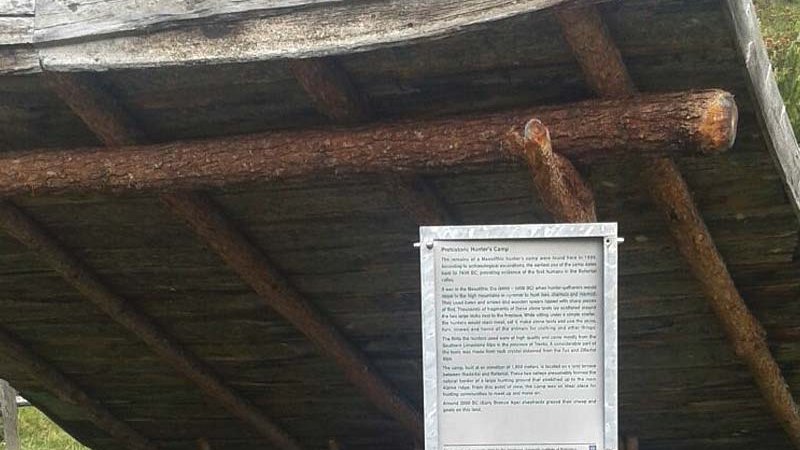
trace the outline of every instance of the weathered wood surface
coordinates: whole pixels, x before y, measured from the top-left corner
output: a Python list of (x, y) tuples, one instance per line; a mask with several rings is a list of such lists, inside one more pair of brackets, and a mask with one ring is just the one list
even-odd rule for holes
[(531, 169), (534, 185), (543, 204), (557, 222), (597, 222), (593, 194), (575, 167), (565, 158), (554, 151), (550, 137), (549, 131), (543, 123), (534, 118), (526, 124), (523, 135), (525, 155)]
[(0, 46), (4, 46), (28, 44), (32, 43), (33, 33), (33, 17), (26, 16), (20, 17), (10, 17), (0, 16)]
[(597, 8), (568, 5), (554, 10), (566, 41), (576, 55), (580, 55), (577, 59), (586, 79), (587, 84), (593, 92), (600, 93), (605, 97), (627, 97), (635, 94), (636, 90), (622, 59), (621, 51), (609, 37), (609, 33), (605, 23)]
[[(747, 364), (771, 411), (796, 447), (800, 448), (800, 411), (766, 340), (765, 332), (757, 318), (751, 313), (741, 296), (678, 168), (669, 158), (646, 159), (643, 182), (647, 185), (657, 207), (668, 222), (670, 232), (691, 271), (701, 286), (711, 306), (725, 330), (737, 356)], [(577, 8), (564, 8), (557, 16), (562, 29), (594, 91), (604, 97), (629, 97), (636, 94), (636, 89), (623, 60), (596, 7), (584, 6)]]
[[(297, 80), (313, 101), (316, 109), (337, 123), (359, 123), (375, 117), (368, 99), (353, 83), (346, 71), (332, 58), (316, 59), (296, 60), (289, 63), (289, 67)], [(422, 178), (411, 175), (406, 177), (394, 176), (386, 177), (386, 186), (389, 191), (393, 192), (399, 204), (410, 213), (420, 225), (444, 225), (452, 219), (433, 189)]]
[(717, 249), (685, 183), (673, 163), (664, 159), (652, 162), (642, 174), (656, 204), (669, 224), (669, 229), (680, 251), (692, 272), (698, 280), (712, 308), (720, 321), (734, 348), (735, 353), (747, 364), (770, 408), (796, 447), (800, 447), (800, 412), (780, 369), (770, 350), (763, 327), (747, 307), (727, 270), (726, 265)]
[(155, 450), (158, 448), (125, 423), (116, 418), (106, 407), (99, 403), (90, 396), (77, 384), (50, 363), (30, 350), (16, 338), (0, 328), (0, 351), (12, 357), (16, 363), (22, 367), (65, 402), (78, 406), (87, 412), (96, 426), (120, 441), (118, 443), (132, 450)]
[(42, 75), (45, 85), (59, 96), (64, 102), (105, 145), (110, 146), (132, 145), (145, 142), (147, 139), (134, 119), (120, 106), (116, 99), (106, 94), (99, 85), (99, 80), (92, 74), (68, 74), (47, 72)]
[[(301, 448), (297, 442), (254, 405), (234, 391), (201, 360), (181, 346), (172, 336), (154, 326), (149, 317), (132, 310), (130, 314), (109, 314), (112, 318), (133, 328), (134, 333), (153, 348), (154, 338), (161, 341), (153, 350), (191, 380), (195, 382), (203, 393), (214, 399), (233, 414), (252, 426), (275, 445), (286, 450), (297, 450)], [(47, 74), (47, 83), (98, 137), (107, 146), (138, 143), (145, 140), (145, 134), (121, 106), (117, 103), (115, 98), (96, 85), (92, 77), (69, 74)], [(122, 298), (113, 299), (115, 295), (109, 292), (103, 293), (104, 286), (97, 280), (93, 289), (89, 289), (91, 297), (112, 297), (103, 309), (108, 313), (108, 304), (115, 304), (112, 310), (130, 308)], [(76, 260), (70, 261), (69, 255), (61, 255), (55, 259), (62, 260), (79, 272), (87, 272), (82, 277), (92, 279), (93, 275)], [(85, 294), (86, 286), (79, 282), (75, 283), (68, 272), (64, 277)], [(49, 248), (45, 253), (57, 251), (58, 243), (54, 241), (47, 243), (45, 239), (39, 239)], [(36, 225), (31, 222), (31, 229)], [(44, 229), (39, 233), (44, 235)]]
[(157, 2), (113, 0), (97, 1), (80, 0), (68, 3), (57, 0), (38, 0), (36, 6), (36, 41), (41, 42), (80, 38), (96, 39), (105, 35), (126, 32), (142, 33), (156, 28), (175, 27), (187, 21), (210, 18), (221, 16), (228, 20), (246, 15), (273, 14), (285, 14), (287, 9), (307, 7), (341, 2), (343, 0), (241, 0), (230, 2), (222, 2), (210, 0), (191, 2), (171, 0)]
[(300, 450), (300, 446), (278, 426), (248, 401), (237, 394), (219, 378), (209, 366), (168, 334), (149, 317), (141, 312), (128, 300), (115, 293), (87, 266), (64, 247), (60, 242), (41, 226), (10, 202), (5, 201), (0, 204), (0, 226), (8, 233), (35, 252), (43, 259), (71, 285), (110, 317), (138, 337), (175, 369), (196, 384), (205, 394), (219, 402), (232, 412), (255, 427), (281, 448), (288, 450)]
[(35, 0), (0, 0), (0, 16), (33, 16), (35, 5)]
[[(511, 3), (499, 0), (440, 0), (430, 1), (387, 0), (372, 2), (351, 2), (335, 3), (319, 8), (300, 8), (289, 13), (231, 23), (214, 23), (173, 30), (41, 48), (43, 66), (52, 70), (70, 70), (100, 68), (124, 68), (213, 63), (243, 62), (270, 59), (319, 57), (372, 49), (430, 38), (439, 38), (460, 32), (465, 28), (547, 8), (562, 3), (566, 0), (524, 0)], [(55, 39), (60, 36), (52, 35), (47, 39)], [(90, 33), (101, 33), (97, 28)], [(41, 39), (37, 29), (37, 42)]]
[(183, 193), (165, 196), (164, 200), (200, 237), (260, 295), (264, 302), (292, 324), (327, 355), (331, 357), (344, 372), (346, 377), (383, 412), (395, 418), (409, 430), (418, 441), (424, 437), (422, 416), (379, 372), (366, 355), (348, 341), (341, 332), (318, 311), (316, 307), (300, 294), (253, 243), (243, 234), (214, 202), (204, 195)]
[(784, 179), (786, 190), (800, 218), (800, 148), (775, 79), (772, 66), (760, 32), (758, 20), (752, 0), (726, 0), (729, 17), (734, 29), (736, 41), (740, 56), (746, 67), (749, 76), (748, 81), (757, 105), (759, 118), (762, 122), (768, 146)]
[(3, 423), (3, 434), (4, 448), (7, 450), (20, 450), (18, 422), (17, 391), (11, 387), (7, 381), (0, 379), (0, 419)]
[(57, 192), (176, 190), (291, 179), (383, 173), (409, 173), (460, 168), (498, 162), (518, 163), (522, 156), (520, 132), (531, 116), (552, 124), (551, 137), (561, 154), (577, 161), (612, 156), (632, 156), (621, 149), (635, 148), (636, 154), (691, 151), (705, 153), (725, 151), (731, 146), (736, 135), (737, 109), (730, 93), (715, 91), (665, 94), (638, 97), (632, 100), (606, 100), (477, 116), (378, 124), (349, 129), (326, 129), (280, 132), (245, 137), (104, 149), (52, 150), (5, 154), (0, 160), (0, 195)]

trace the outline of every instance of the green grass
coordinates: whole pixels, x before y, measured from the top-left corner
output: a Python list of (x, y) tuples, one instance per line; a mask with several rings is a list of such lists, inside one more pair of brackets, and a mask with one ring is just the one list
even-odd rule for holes
[[(776, 77), (796, 132), (800, 137), (800, 0), (756, 0), (765, 40), (775, 67)], [(86, 448), (78, 443), (34, 407), (20, 409), (20, 436), (23, 450), (85, 450)], [(5, 449), (4, 443), (0, 443), (0, 449)]]
[[(32, 407), (26, 407), (19, 410), (19, 431), (22, 450), (85, 450), (87, 449), (72, 438), (42, 413), (38, 410)], [(0, 443), (0, 449), (5, 450), (5, 442)]]

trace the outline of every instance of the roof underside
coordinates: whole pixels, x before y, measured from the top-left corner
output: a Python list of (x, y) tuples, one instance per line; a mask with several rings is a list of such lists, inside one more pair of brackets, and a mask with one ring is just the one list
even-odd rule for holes
[[(114, 288), (210, 365), (239, 392), (254, 402), (308, 449), (320, 449), (333, 437), (347, 449), (411, 449), (414, 439), (393, 420), (381, 414), (345, 380), (340, 370), (288, 323), (266, 308), (257, 295), (153, 196), (84, 196), (58, 197), (26, 196), (12, 199), (60, 239)], [(789, 449), (789, 441), (767, 409), (747, 370), (734, 355), (696, 283), (670, 241), (666, 225), (648, 201), (635, 162), (614, 160), (578, 167), (594, 189), (600, 221), (617, 221), (626, 240), (620, 251), (620, 430), (639, 437), (644, 449)], [(736, 146), (720, 156), (683, 157), (677, 162), (746, 302), (766, 328), (772, 350), (794, 392), (800, 394), (800, 261), (798, 223), (778, 170), (767, 149), (726, 12), (721, 0), (633, 0), (599, 5), (636, 84), (644, 92), (721, 88), (735, 93), (742, 117)], [(417, 407), (422, 405), (419, 275), (416, 224), (376, 178), (301, 181), (211, 193), (300, 291), (325, 313)], [(81, 384), (111, 411), (165, 449), (195, 449), (197, 438), (207, 438), (215, 450), (269, 448), (269, 444), (208, 399), (124, 329), (110, 320), (25, 247), (4, 234), (0, 236), (0, 324)], [(453, 36), (338, 56), (338, 60), (373, 106), (377, 118), (417, 117), (578, 100), (592, 96), (552, 14), (542, 10), (475, 26)], [(96, 73), (97, 81), (113, 92), (154, 142), (227, 135), (325, 123), (282, 59), (248, 63), (119, 70)], [(89, 130), (34, 74), (0, 77), (0, 150), (101, 145)], [(428, 179), (460, 224), (540, 223), (550, 221), (535, 197), (527, 168), (487, 167), (466, 173), (433, 175)], [(98, 450), (119, 447), (80, 410), (57, 399), (7, 357), (0, 358), (0, 375), (84, 443)]]

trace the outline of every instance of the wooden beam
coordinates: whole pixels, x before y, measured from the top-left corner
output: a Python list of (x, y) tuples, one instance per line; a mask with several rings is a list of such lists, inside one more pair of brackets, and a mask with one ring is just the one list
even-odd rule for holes
[(524, 144), (525, 154), (530, 166), (536, 188), (543, 205), (557, 222), (577, 223), (582, 222), (597, 222), (593, 194), (589, 186), (585, 183), (577, 169), (563, 156), (553, 151), (549, 132), (542, 122), (533, 118), (526, 126), (524, 132)]
[(395, 418), (419, 439), (423, 436), (423, 425), (421, 415), (388, 381), (383, 378), (366, 356), (346, 339), (316, 307), (295, 290), (273, 264), (226, 215), (220, 206), (207, 196), (194, 193), (177, 193), (163, 198), (176, 214), (183, 218), (201, 239), (212, 249), (256, 291), (264, 302), (298, 329), (326, 355), (330, 356), (344, 372), (347, 379), (354, 385), (383, 412)]
[(251, 403), (233, 391), (202, 361), (163, 330), (149, 317), (135, 308), (131, 302), (115, 293), (87, 266), (71, 253), (39, 224), (10, 202), (4, 200), (0, 205), (0, 225), (5, 231), (32, 250), (84, 296), (115, 321), (135, 335), (163, 360), (192, 382), (207, 396), (215, 400), (233, 415), (247, 422), (278, 447), (287, 450), (300, 450), (300, 445)]
[(571, 160), (589, 161), (596, 158), (684, 152), (715, 153), (729, 149), (736, 132), (737, 109), (732, 95), (723, 91), (712, 90), (700, 92), (658, 94), (622, 100), (595, 100), (572, 104), (451, 118), (371, 124), (353, 128), (329, 128), (305, 130), (291, 130), (262, 134), (117, 148), (47, 149), (22, 152), (0, 153), (0, 197), (22, 194), (152, 191), (174, 191), (303, 178), (336, 177), (366, 174), (387, 174), (441, 173), (446, 170), (464, 170), (481, 165), (518, 164), (524, 160), (521, 135), (525, 124), (533, 117), (549, 124), (553, 145), (563, 155)]
[[(656, 205), (662, 212), (680, 252), (701, 286), (712, 308), (721, 322), (736, 353), (748, 366), (767, 404), (795, 446), (800, 449), (800, 412), (777, 363), (769, 349), (764, 331), (757, 319), (752, 315), (741, 297), (725, 264), (693, 200), (688, 187), (676, 165), (668, 158), (649, 160), (644, 180)], [(571, 47), (600, 96), (635, 95), (635, 90), (621, 56), (594, 6), (584, 6), (576, 9), (565, 9), (557, 16), (568, 42), (590, 38), (591, 42)], [(723, 117), (724, 113), (718, 110), (709, 112), (712, 116)]]
[(777, 363), (771, 353), (766, 338), (766, 333), (757, 319), (752, 315), (737, 289), (692, 198), (690, 191), (674, 164), (670, 160), (661, 159), (650, 163), (644, 174), (644, 180), (656, 205), (669, 225), (672, 236), (691, 271), (699, 283), (714, 312), (722, 325), (738, 357), (746, 363), (769, 408), (782, 426), (795, 446), (800, 448), (800, 416), (797, 405)]
[[(314, 102), (317, 110), (334, 121), (342, 124), (363, 122), (373, 118), (373, 113), (367, 97), (354, 85), (345, 70), (332, 58), (295, 60), (290, 62), (291, 69), (300, 84)], [(430, 184), (420, 177), (414, 176), (384, 176), (385, 185), (398, 201), (401, 207), (420, 225), (443, 225), (452, 222), (452, 217), (441, 199)]]
[(3, 435), (5, 446), (5, 450), (20, 450), (20, 446), (18, 424), (17, 392), (10, 385), (7, 381), (0, 379), (0, 416), (3, 422)]
[[(0, 204), (0, 221), (10, 233), (44, 257), (62, 276), (111, 317), (136, 335), (157, 354), (195, 384), (205, 395), (215, 400), (233, 415), (247, 423), (280, 448), (287, 450), (300, 450), (299, 444), (252, 403), (234, 391), (202, 361), (156, 325), (149, 317), (135, 309), (127, 300), (115, 294), (85, 266), (61, 247), (59, 243), (41, 227), (9, 204), (4, 207)], [(144, 139), (144, 133), (108, 93), (92, 84), (93, 79), (71, 74), (47, 74), (49, 85), (60, 97), (106, 145), (118, 145), (131, 144)]]
[(134, 120), (119, 104), (115, 98), (96, 86), (100, 83), (98, 77), (93, 74), (79, 73), (66, 73), (44, 72), (42, 76), (46, 85), (62, 99), (67, 105), (90, 129), (100, 140), (104, 145), (114, 147), (147, 143), (146, 137)]
[(46, 389), (51, 392), (63, 402), (76, 406), (86, 413), (90, 420), (100, 429), (119, 441), (123, 447), (133, 450), (156, 450), (157, 447), (123, 421), (117, 418), (104, 406), (93, 398), (75, 382), (50, 363), (31, 350), (16, 337), (5, 330), (0, 329), (0, 349), (41, 384)]
[(367, 99), (352, 82), (345, 70), (333, 58), (314, 58), (289, 61), (289, 66), (295, 77), (304, 90), (312, 100), (317, 110), (335, 122), (342, 123), (356, 123), (366, 121), (373, 116), (371, 108)]
[(636, 89), (624, 63), (620, 52), (610, 35), (606, 26), (596, 7), (579, 5), (554, 8), (555, 14), (559, 23), (564, 37), (575, 55), (590, 89), (601, 96), (610, 98), (631, 96), (636, 94)]

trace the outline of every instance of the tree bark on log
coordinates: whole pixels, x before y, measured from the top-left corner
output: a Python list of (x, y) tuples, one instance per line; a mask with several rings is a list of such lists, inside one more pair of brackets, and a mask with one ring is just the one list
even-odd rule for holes
[(171, 191), (324, 176), (328, 177), (383, 173), (433, 173), (451, 169), (507, 162), (520, 163), (524, 158), (522, 133), (524, 125), (533, 117), (549, 124), (553, 146), (564, 156), (573, 161), (615, 156), (687, 152), (715, 153), (729, 149), (736, 134), (737, 109), (732, 95), (723, 90), (652, 95), (616, 100), (594, 100), (568, 105), (517, 110), (509, 112), (426, 120), (413, 120), (367, 125), (355, 128), (333, 128), (284, 131), (253, 135), (115, 148), (89, 148), (66, 150), (40, 150), (4, 154), (0, 159), (0, 196), (23, 194), (147, 191)]
[(644, 181), (648, 186), (654, 202), (669, 224), (670, 231), (678, 248), (698, 282), (729, 339), (737, 356), (746, 363), (767, 404), (783, 427), (795, 446), (800, 446), (800, 413), (778, 365), (771, 353), (766, 338), (766, 333), (760, 323), (750, 311), (741, 296), (700, 214), (695, 205), (688, 187), (675, 166), (670, 160), (662, 159), (650, 162), (644, 173)]
[(596, 214), (593, 193), (571, 162), (559, 154), (554, 153), (548, 129), (538, 119), (533, 119), (526, 125), (524, 133), (524, 147), (531, 170), (535, 187), (543, 204), (556, 221), (571, 223), (585, 223), (596, 222)]

